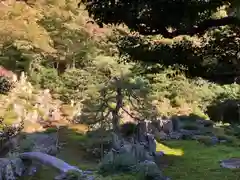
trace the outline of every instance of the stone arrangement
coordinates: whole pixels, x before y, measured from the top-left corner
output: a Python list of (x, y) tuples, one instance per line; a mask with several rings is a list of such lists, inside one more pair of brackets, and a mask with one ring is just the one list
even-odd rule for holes
[(35, 174), (41, 167), (43, 165), (51, 167), (55, 169), (59, 172), (59, 175), (54, 178), (57, 180), (68, 180), (72, 179), (76, 180), (80, 179), (93, 180), (95, 176), (90, 176), (91, 172), (87, 171), (82, 171), (76, 167), (72, 166), (60, 159), (53, 157), (58, 153), (58, 148), (56, 145), (57, 140), (56, 138), (56, 134), (34, 134), (28, 135), (24, 139), (18, 140), (22, 143), (15, 141), (14, 146), (10, 152), (6, 155), (6, 158), (0, 158), (0, 180), (15, 180), (23, 176), (31, 176)]
[[(3, 132), (0, 136), (13, 137), (7, 142), (6, 146), (11, 146), (11, 151), (9, 151), (5, 158), (0, 158), (0, 180), (14, 180), (22, 176), (31, 176), (43, 165), (50, 166), (58, 171), (59, 175), (55, 177), (55, 180), (92, 180), (96, 178), (90, 172), (81, 170), (55, 157), (58, 152), (60, 147), (57, 143), (57, 137), (55, 133), (49, 134), (35, 133), (29, 134), (23, 139), (19, 140), (18, 136), (14, 137), (23, 127), (23, 122), (33, 123), (39, 125), (39, 129), (24, 129), (29, 133), (44, 130), (44, 122), (54, 122), (65, 117), (73, 117), (77, 112), (72, 111), (73, 102), (71, 108), (66, 108), (59, 102), (54, 102), (48, 89), (42, 91), (37, 94), (33, 94), (33, 87), (27, 81), (23, 73), (19, 81), (16, 80), (16, 87), (9, 96), (3, 103), (7, 105), (13, 104), (13, 112), (17, 117), (9, 130)], [(199, 118), (189, 121), (184, 120), (178, 117), (171, 118), (159, 118), (149, 121), (145, 120), (137, 123), (133, 134), (124, 137), (121, 133), (112, 133), (112, 145), (110, 149), (105, 155), (100, 165), (100, 169), (102, 172), (131, 171), (138, 173), (140, 177), (142, 177), (153, 180), (165, 180), (170, 179), (163, 175), (155, 161), (159, 158), (164, 155), (163, 152), (156, 152), (156, 141), (169, 140), (188, 139), (200, 141), (207, 140), (208, 144), (214, 145), (218, 143), (226, 142), (226, 139), (220, 139), (211, 132), (214, 125), (212, 121)], [(220, 162), (221, 166), (227, 168), (240, 168), (240, 163), (239, 159), (228, 159)], [(34, 110), (27, 110), (29, 101), (22, 101), (19, 104), (16, 100), (15, 96), (23, 94), (33, 98), (32, 106), (34, 106)], [(136, 121), (130, 121), (134, 124)]]
[(228, 159), (220, 161), (220, 166), (224, 168), (233, 169), (239, 169), (240, 167), (240, 158), (231, 158), (229, 159)]
[[(191, 121), (186, 120), (182, 120), (178, 117), (173, 117), (169, 119), (157, 118), (156, 120), (152, 121), (145, 121), (141, 123), (144, 123), (147, 129), (147, 131), (154, 135), (157, 140), (168, 140), (173, 139), (177, 140), (182, 139), (193, 139), (197, 138), (195, 136), (204, 134), (208, 131), (206, 131), (207, 129), (210, 133), (212, 129), (214, 124), (211, 120), (198, 119), (190, 120)], [(190, 124), (192, 126), (186, 126)]]
[(104, 172), (125, 171), (135, 171), (141, 175), (141, 177), (149, 178), (155, 180), (164, 180), (169, 179), (163, 176), (161, 171), (158, 166), (155, 162), (155, 159), (164, 154), (161, 152), (156, 152), (156, 142), (154, 137), (152, 134), (148, 133), (146, 127), (144, 123), (139, 123), (136, 127), (136, 131), (132, 136), (124, 137), (115, 133), (112, 133), (112, 149), (106, 154), (101, 163), (100, 169)]

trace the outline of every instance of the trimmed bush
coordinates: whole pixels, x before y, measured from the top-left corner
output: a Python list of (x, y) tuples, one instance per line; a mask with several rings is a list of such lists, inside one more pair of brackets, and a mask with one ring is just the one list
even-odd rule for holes
[(224, 123), (236, 124), (240, 122), (240, 104), (240, 100), (236, 99), (227, 99), (225, 100), (219, 100), (215, 102), (211, 105), (207, 107), (207, 113), (211, 120), (218, 122), (220, 121)]
[(4, 76), (0, 76), (0, 94), (6, 94), (13, 88), (13, 84), (10, 79)]

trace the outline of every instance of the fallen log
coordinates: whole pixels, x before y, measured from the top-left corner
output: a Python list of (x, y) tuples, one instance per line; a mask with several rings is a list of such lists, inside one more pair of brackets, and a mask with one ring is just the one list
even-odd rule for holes
[(40, 152), (24, 152), (26, 153), (21, 153), (18, 157), (24, 161), (24, 160), (28, 160), (40, 162), (42, 164), (47, 166), (52, 167), (61, 172), (62, 173), (66, 173), (70, 171), (75, 171), (81, 173), (83, 173), (83, 171), (74, 166), (70, 165), (62, 160), (44, 153)]

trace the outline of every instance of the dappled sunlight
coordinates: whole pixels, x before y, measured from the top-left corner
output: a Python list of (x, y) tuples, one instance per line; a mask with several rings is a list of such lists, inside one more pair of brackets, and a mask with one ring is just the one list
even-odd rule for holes
[(177, 149), (171, 148), (167, 146), (160, 143), (157, 143), (156, 151), (161, 151), (165, 153), (163, 154), (170, 155), (178, 156), (182, 156), (184, 155), (184, 151), (181, 149)]
[(182, 180), (203, 179), (222, 179), (226, 180), (231, 179), (235, 180), (239, 179), (240, 171), (232, 171), (228, 169), (221, 168), (219, 162), (221, 160), (233, 157), (239, 157), (240, 155), (238, 149), (238, 147), (222, 145), (211, 146), (207, 146), (201, 143), (194, 141), (181, 140), (179, 141), (170, 141), (166, 142), (168, 146), (173, 147), (180, 148), (184, 150), (184, 156), (181, 156), (181, 159), (175, 157), (170, 155), (170, 157), (166, 157), (167, 164), (171, 164), (164, 169), (164, 174), (174, 179)]
[(88, 126), (83, 124), (70, 124), (68, 127), (68, 128), (73, 130), (79, 133), (84, 134), (88, 131)]

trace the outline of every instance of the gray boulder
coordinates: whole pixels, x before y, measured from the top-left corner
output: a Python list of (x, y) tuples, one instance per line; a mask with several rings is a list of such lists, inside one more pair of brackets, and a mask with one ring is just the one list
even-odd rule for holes
[(228, 159), (220, 161), (220, 166), (224, 168), (233, 169), (239, 169), (240, 167), (240, 158), (231, 158), (229, 159)]

